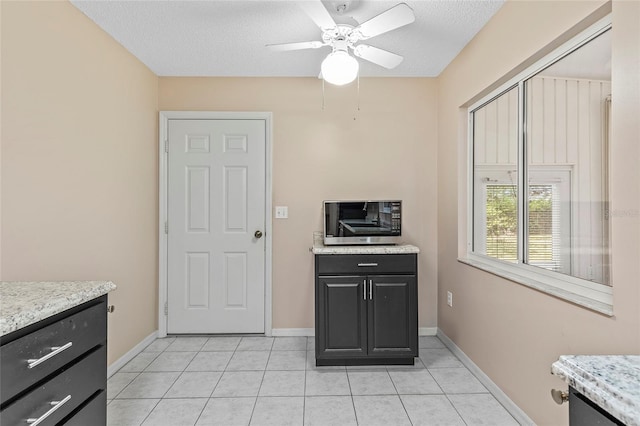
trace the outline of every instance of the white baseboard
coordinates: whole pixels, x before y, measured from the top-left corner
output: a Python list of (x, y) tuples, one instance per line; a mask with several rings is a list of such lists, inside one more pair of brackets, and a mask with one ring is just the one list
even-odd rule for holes
[(107, 378), (109, 378), (142, 351), (158, 337), (158, 331), (156, 330), (140, 342), (117, 360), (107, 367)]
[(280, 337), (285, 336), (289, 337), (306, 336), (315, 336), (315, 328), (273, 328), (271, 335)]
[(436, 327), (419, 327), (418, 331), (418, 335), (421, 336), (436, 336), (437, 334), (438, 328)]
[(490, 392), (504, 407), (515, 419), (520, 425), (531, 425), (535, 426), (535, 424), (520, 407), (517, 406), (491, 379), (440, 329), (437, 329), (437, 336), (460, 360), (471, 372)]

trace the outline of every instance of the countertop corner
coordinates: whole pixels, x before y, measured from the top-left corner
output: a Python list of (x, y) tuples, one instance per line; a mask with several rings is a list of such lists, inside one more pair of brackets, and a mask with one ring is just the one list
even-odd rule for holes
[(640, 426), (640, 356), (636, 355), (561, 355), (558, 360), (552, 364), (551, 373), (561, 378), (570, 386), (574, 388), (610, 414), (628, 426)]
[(34, 282), (0, 281), (0, 337), (96, 298), (116, 289), (116, 285), (110, 281), (68, 281)]

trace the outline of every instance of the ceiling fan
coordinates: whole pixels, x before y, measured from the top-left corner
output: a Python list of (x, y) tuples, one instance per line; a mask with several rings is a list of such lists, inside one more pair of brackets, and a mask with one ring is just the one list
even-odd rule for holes
[[(405, 3), (401, 3), (362, 23), (355, 27), (345, 24), (336, 24), (331, 16), (320, 0), (301, 1), (299, 5), (322, 31), (322, 41), (313, 41), (278, 44), (267, 44), (268, 48), (274, 51), (285, 51), (307, 49), (315, 49), (330, 45), (332, 51), (321, 64), (321, 77), (331, 84), (342, 85), (352, 82), (357, 76), (359, 68), (358, 61), (349, 54), (350, 49), (355, 56), (386, 68), (393, 69), (402, 62), (403, 57), (394, 53), (369, 45), (360, 42), (406, 25), (415, 21), (414, 11)], [(348, 5), (348, 1), (338, 6), (337, 11), (342, 13)]]

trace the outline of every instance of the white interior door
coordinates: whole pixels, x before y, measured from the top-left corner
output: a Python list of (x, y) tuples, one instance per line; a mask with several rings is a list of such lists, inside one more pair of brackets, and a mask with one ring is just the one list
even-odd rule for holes
[(264, 333), (265, 277), (265, 238), (261, 235), (265, 229), (265, 193), (266, 125), (263, 119), (169, 119), (168, 124), (168, 194), (167, 333)]

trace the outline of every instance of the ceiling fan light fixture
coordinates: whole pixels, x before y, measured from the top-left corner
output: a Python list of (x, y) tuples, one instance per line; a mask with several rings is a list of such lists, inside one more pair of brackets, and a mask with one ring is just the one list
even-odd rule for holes
[(359, 69), (359, 62), (345, 50), (335, 50), (322, 61), (321, 68), (322, 76), (324, 80), (331, 84), (341, 86), (353, 82), (357, 77)]

